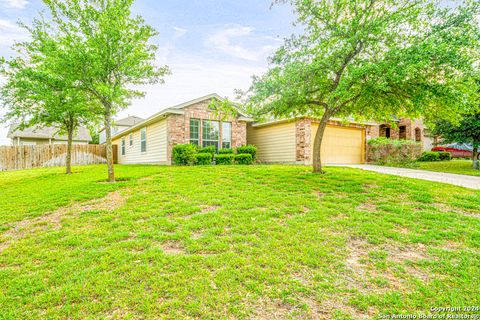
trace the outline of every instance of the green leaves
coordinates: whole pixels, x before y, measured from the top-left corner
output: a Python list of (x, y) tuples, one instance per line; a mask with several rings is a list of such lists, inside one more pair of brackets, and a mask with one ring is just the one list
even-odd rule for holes
[(169, 73), (168, 67), (164, 66), (159, 67), (155, 65), (155, 55), (156, 47), (148, 41), (158, 33), (140, 17), (131, 15), (132, 0), (107, 0), (103, 1), (93, 0), (69, 0), (65, 1), (53, 0), (44, 1), (52, 16), (52, 21), (47, 23), (38, 22), (46, 29), (55, 34), (56, 43), (61, 50), (57, 60), (63, 65), (59, 73), (75, 78), (77, 82), (77, 89), (84, 91), (93, 99), (112, 109), (113, 113), (127, 106), (131, 99), (144, 96), (144, 92), (132, 88), (132, 85), (154, 84), (163, 82), (163, 76)]
[(477, 95), (473, 78), (474, 66), (479, 60), (479, 28), (476, 18), (480, 10), (477, 3), (466, 4), (455, 9), (439, 8), (434, 2), (425, 0), (363, 0), (359, 1), (341, 0), (337, 1), (323, 0), (291, 0), (292, 5), (297, 13), (298, 21), (304, 28), (304, 32), (287, 40), (272, 58), (271, 67), (264, 76), (255, 78), (248, 94), (249, 107), (256, 115), (267, 114), (278, 117), (301, 115), (321, 116), (326, 110), (339, 117), (350, 116), (380, 120), (390, 120), (392, 115), (413, 117), (433, 115), (447, 117), (464, 109)]

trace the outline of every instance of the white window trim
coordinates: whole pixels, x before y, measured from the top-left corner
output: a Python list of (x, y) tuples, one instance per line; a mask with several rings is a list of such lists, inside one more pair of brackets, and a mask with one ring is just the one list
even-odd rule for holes
[[(147, 142), (148, 144), (147, 133), (147, 128), (145, 127), (141, 129), (140, 130), (140, 150), (141, 154), (146, 154), (148, 151), (148, 147)], [(142, 140), (142, 131), (145, 131), (145, 140)], [(144, 141), (145, 143), (145, 151), (142, 151), (142, 145)]]
[[(201, 125), (202, 125), (201, 147), (204, 147), (204, 143), (207, 142), (216, 142), (217, 144), (217, 148), (218, 150), (221, 149), (222, 145), (221, 147), (221, 121), (205, 119), (202, 119)], [(203, 126), (205, 121), (206, 121), (219, 124), (218, 125), (218, 138), (217, 140), (205, 139), (203, 135), (204, 128)]]
[[(220, 136), (221, 144), (221, 149), (224, 149), (223, 144), (224, 142), (228, 142), (230, 145), (229, 149), (230, 148), (232, 147), (232, 132), (233, 126), (232, 122), (225, 121), (224, 123), (222, 120), (221, 125), (221, 138)], [(225, 141), (224, 140), (224, 124), (229, 124), (229, 140)]]
[(131, 149), (134, 145), (134, 142), (133, 135), (132, 132), (129, 136), (129, 146)]
[(124, 156), (126, 155), (126, 142), (125, 138), (122, 138), (121, 143), (121, 155)]
[[(202, 125), (202, 120), (200, 119), (195, 118), (191, 118), (189, 122), (189, 143), (192, 143), (192, 140), (198, 142), (197, 146), (201, 147), (202, 139), (201, 135), (202, 131), (201, 129)], [(198, 122), (198, 138), (196, 139), (192, 139), (191, 136), (191, 121), (194, 120)]]

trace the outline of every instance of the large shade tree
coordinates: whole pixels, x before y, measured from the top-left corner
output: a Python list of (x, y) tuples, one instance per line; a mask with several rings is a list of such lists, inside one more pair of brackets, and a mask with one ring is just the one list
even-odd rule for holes
[(421, 0), (291, 0), (302, 34), (293, 36), (284, 43), (273, 56), (269, 70), (262, 77), (254, 77), (253, 85), (246, 94), (248, 111), (259, 117), (291, 118), (301, 116), (309, 116), (319, 119), (319, 127), (314, 140), (313, 153), (314, 172), (322, 172), (320, 149), (324, 132), (328, 122), (333, 117), (382, 120), (391, 122), (393, 117), (415, 117), (426, 116), (447, 117), (463, 109), (474, 96), (471, 74), (474, 63), (478, 60), (479, 35), (477, 18), (479, 10), (478, 2), (465, 3), (455, 8), (441, 8), (436, 2)]
[(61, 75), (67, 75), (75, 80), (75, 88), (84, 93), (101, 105), (99, 112), (103, 118), (106, 134), (108, 177), (109, 182), (115, 182), (111, 134), (112, 117), (122, 109), (126, 107), (133, 98), (144, 97), (144, 92), (138, 89), (140, 85), (163, 82), (164, 75), (168, 73), (168, 68), (164, 66), (156, 66), (155, 59), (156, 47), (149, 42), (157, 33), (151, 26), (147, 25), (141, 17), (132, 15), (131, 8), (134, 0), (44, 0), (51, 18), (47, 20), (39, 19), (35, 21), (36, 27), (43, 28), (45, 33), (53, 35), (60, 50), (51, 53), (52, 59), (56, 59), (57, 73)]
[(0, 59), (0, 74), (5, 78), (5, 82), (0, 89), (0, 100), (7, 111), (1, 120), (8, 121), (13, 121), (18, 123), (17, 129), (23, 129), (29, 127), (55, 127), (58, 133), (67, 135), (66, 174), (71, 174), (72, 154), (72, 144), (74, 135), (81, 125), (93, 125), (97, 119), (98, 103), (90, 100), (86, 94), (76, 89), (72, 79), (68, 74), (64, 75), (57, 73), (57, 68), (49, 53), (59, 49), (56, 44), (39, 29), (33, 28), (26, 28), (30, 31), (31, 41), (16, 44), (14, 48), (18, 53), (17, 57), (8, 60)]

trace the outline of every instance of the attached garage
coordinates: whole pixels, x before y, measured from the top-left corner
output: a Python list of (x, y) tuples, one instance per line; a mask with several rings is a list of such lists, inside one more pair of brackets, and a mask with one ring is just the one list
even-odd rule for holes
[[(328, 125), (325, 131), (322, 144), (321, 155), (322, 162), (328, 164), (354, 164), (363, 163), (365, 158), (365, 128), (356, 128)], [(318, 129), (318, 125), (312, 124), (311, 146), (312, 152), (312, 160), (313, 158), (313, 143)]]
[[(257, 156), (259, 161), (263, 163), (289, 163), (311, 165), (313, 158), (313, 147), (315, 135), (318, 129), (318, 122), (308, 118), (300, 119), (275, 121), (264, 123), (259, 123), (249, 124), (247, 131), (247, 142), (257, 146), (258, 150)], [(326, 129), (322, 145), (322, 162), (325, 164), (351, 164), (364, 163), (365, 159), (365, 145), (366, 137), (371, 127), (376, 124), (367, 124), (351, 123), (345, 124), (338, 121), (330, 121)]]
[(247, 143), (257, 146), (257, 160), (263, 163), (296, 163), (296, 141), (295, 137), (296, 133), (296, 127), (294, 122), (284, 122), (273, 125), (249, 125), (247, 129)]

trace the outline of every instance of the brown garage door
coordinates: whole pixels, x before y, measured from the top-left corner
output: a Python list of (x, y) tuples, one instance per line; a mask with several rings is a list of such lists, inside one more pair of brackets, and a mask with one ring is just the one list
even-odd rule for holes
[[(350, 128), (335, 126), (327, 126), (324, 135), (321, 152), (321, 159), (324, 164), (356, 164), (364, 162), (365, 147), (364, 142), (365, 133), (364, 129)], [(313, 143), (318, 126), (316, 125), (312, 125), (312, 150), (313, 148)]]

